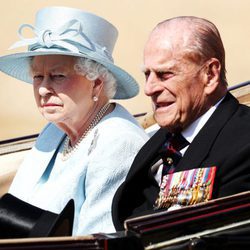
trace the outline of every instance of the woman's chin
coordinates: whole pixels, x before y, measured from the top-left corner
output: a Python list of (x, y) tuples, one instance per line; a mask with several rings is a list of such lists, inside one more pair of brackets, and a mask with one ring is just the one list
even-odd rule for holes
[(57, 114), (44, 113), (42, 114), (45, 119), (49, 122), (54, 123), (60, 122), (60, 120), (62, 120), (61, 116)]

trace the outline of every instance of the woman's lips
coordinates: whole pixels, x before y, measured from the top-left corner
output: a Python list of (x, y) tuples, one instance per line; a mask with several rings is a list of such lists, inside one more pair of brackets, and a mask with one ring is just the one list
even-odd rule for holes
[(44, 108), (49, 108), (58, 107), (62, 107), (62, 105), (61, 104), (53, 103), (46, 103), (41, 106)]
[(59, 106), (63, 106), (61, 104), (51, 103), (45, 103), (47, 104), (43, 104), (42, 107), (50, 107)]

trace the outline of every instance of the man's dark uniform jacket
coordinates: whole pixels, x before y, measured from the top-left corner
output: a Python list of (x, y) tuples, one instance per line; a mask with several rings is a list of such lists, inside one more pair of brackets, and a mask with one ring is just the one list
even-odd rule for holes
[[(217, 168), (213, 188), (212, 199), (231, 195), (243, 191), (250, 190), (250, 108), (240, 104), (229, 92), (224, 99), (197, 135), (189, 146), (185, 154), (175, 168), (175, 172), (197, 168), (202, 168), (216, 166)], [(116, 193), (113, 201), (112, 214), (114, 224), (117, 230), (123, 230), (123, 223), (125, 219), (147, 212), (152, 212), (154, 204), (159, 192), (159, 185), (155, 180), (151, 170), (151, 166), (160, 159), (159, 152), (169, 133), (165, 129), (160, 128), (142, 148), (137, 155), (133, 163), (125, 181), (119, 188)]]

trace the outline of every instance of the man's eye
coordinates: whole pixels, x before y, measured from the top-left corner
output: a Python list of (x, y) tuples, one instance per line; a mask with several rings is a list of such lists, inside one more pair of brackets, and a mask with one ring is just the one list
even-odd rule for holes
[(167, 71), (165, 72), (157, 72), (157, 76), (159, 79), (165, 81), (163, 80), (168, 80), (170, 78), (174, 76), (173, 72)]
[(144, 73), (146, 81), (149, 77), (150, 73), (150, 72), (151, 71), (145, 71)]

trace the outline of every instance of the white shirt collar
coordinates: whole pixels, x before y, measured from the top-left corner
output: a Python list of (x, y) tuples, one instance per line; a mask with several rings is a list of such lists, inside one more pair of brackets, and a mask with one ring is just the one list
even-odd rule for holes
[(197, 119), (190, 125), (184, 130), (183, 129), (182, 134), (189, 143), (193, 143), (192, 142), (195, 137), (199, 132), (211, 116), (222, 101), (224, 98), (224, 97), (218, 101), (215, 105), (210, 108), (207, 112)]

